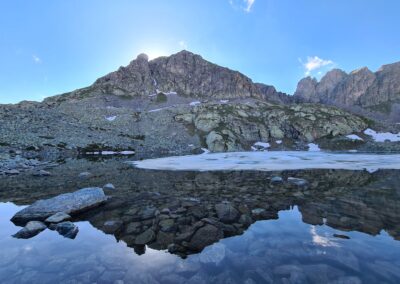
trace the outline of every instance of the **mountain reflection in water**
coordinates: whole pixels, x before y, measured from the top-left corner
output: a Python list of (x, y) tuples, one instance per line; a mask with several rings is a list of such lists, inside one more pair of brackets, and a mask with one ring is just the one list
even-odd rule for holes
[[(29, 175), (0, 179), (0, 240), (2, 244), (0, 255), (0, 282), (19, 283), (91, 282), (112, 283), (117, 280), (123, 280), (127, 283), (255, 283), (292, 283), (297, 282), (325, 283), (332, 281), (356, 283), (400, 282), (400, 211), (399, 170), (380, 170), (375, 172), (340, 170), (315, 170), (268, 172), (242, 171), (218, 172), (183, 172), (140, 170), (113, 159), (101, 162), (92, 162), (85, 160), (71, 160), (52, 170), (52, 176), (35, 178)], [(73, 221), (80, 229), (75, 240), (65, 239), (49, 229), (31, 239), (21, 241), (10, 236), (20, 229), (9, 221), (22, 205), (28, 205), (37, 200), (91, 186), (102, 186), (108, 183), (113, 183), (117, 189), (105, 191), (112, 197), (105, 205), (74, 217)], [(216, 239), (199, 240), (193, 245), (183, 234), (208, 227), (217, 227)], [(229, 204), (238, 211), (237, 216), (222, 223), (216, 210), (217, 204)], [(137, 237), (150, 229), (154, 235), (146, 246), (137, 244)], [(78, 178), (78, 174), (85, 171), (92, 172), (92, 178)], [(110, 220), (119, 225), (110, 228)], [(287, 178), (298, 178), (293, 183)], [(282, 177), (282, 183), (275, 177)]]

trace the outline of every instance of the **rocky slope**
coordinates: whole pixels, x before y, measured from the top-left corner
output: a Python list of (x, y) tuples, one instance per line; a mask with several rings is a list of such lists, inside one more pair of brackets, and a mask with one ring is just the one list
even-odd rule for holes
[(343, 71), (338, 69), (334, 69), (328, 72), (319, 82), (314, 78), (308, 77), (301, 80), (298, 84), (294, 97), (297, 101), (319, 103), (338, 106), (380, 120), (385, 120), (393, 122), (400, 122), (400, 62), (391, 64), (384, 65), (375, 73), (365, 67), (354, 71), (348, 74)]
[[(360, 132), (368, 127), (369, 122), (360, 117), (335, 108), (311, 104), (292, 104), (289, 96), (276, 91), (274, 87), (252, 82), (249, 78), (238, 72), (213, 64), (190, 52), (183, 51), (168, 57), (162, 57), (149, 61), (146, 55), (141, 54), (128, 65), (99, 79), (90, 87), (46, 99), (43, 103), (25, 102), (15, 105), (0, 105), (0, 147), (3, 151), (16, 150), (24, 152), (25, 158), (40, 155), (45, 158), (55, 154), (98, 153), (102, 151), (135, 151), (138, 157), (200, 153), (202, 148), (217, 152), (222, 151), (255, 150), (254, 143), (259, 142), (268, 143), (274, 149), (307, 149), (307, 143), (320, 139), (326, 139)], [(327, 84), (334, 85), (335, 80), (330, 80)], [(345, 75), (338, 73), (338, 78)]]

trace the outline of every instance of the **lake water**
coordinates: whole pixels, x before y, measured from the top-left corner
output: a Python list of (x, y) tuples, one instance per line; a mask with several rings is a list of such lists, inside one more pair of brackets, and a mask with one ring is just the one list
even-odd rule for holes
[[(135, 168), (124, 160), (112, 158), (92, 160), (80, 159), (68, 160), (49, 170), (53, 175), (46, 177), (33, 177), (30, 173), (0, 178), (0, 283), (299, 283), (400, 283), (400, 172), (395, 161), (393, 167), (388, 166), (386, 158), (382, 156), (387, 169), (381, 169), (375, 164), (372, 171), (368, 165), (357, 170), (343, 169), (283, 169), (278, 171), (262, 170), (220, 170), (216, 171), (158, 170)], [(80, 229), (75, 239), (67, 239), (48, 229), (30, 239), (16, 239), (12, 237), (20, 228), (9, 221), (17, 211), (39, 199), (48, 198), (85, 187), (102, 186), (111, 182), (117, 189), (104, 191), (113, 198), (104, 205), (74, 217), (73, 221)], [(204, 243), (202, 249), (194, 249), (191, 243), (197, 232), (185, 241), (177, 240), (184, 232), (205, 227), (218, 228), (224, 235)], [(220, 222), (216, 207), (220, 204), (228, 204), (237, 209), (237, 216), (232, 221)], [(156, 234), (147, 245), (137, 245), (138, 236), (149, 229)], [(106, 225), (107, 221), (119, 222), (118, 230), (111, 231)], [(82, 172), (90, 172), (91, 176), (83, 178), (77, 176)]]

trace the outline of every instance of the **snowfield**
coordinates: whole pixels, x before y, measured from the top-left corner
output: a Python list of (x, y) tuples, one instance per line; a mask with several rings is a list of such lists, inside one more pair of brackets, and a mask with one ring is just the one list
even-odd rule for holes
[(363, 141), (363, 139), (357, 135), (353, 134), (349, 135), (346, 136), (346, 137), (352, 140), (358, 140)]
[(369, 128), (364, 131), (364, 134), (371, 136), (377, 142), (386, 142), (384, 141), (399, 142), (400, 140), (400, 133), (394, 134), (389, 132), (383, 133), (377, 133), (376, 131)]

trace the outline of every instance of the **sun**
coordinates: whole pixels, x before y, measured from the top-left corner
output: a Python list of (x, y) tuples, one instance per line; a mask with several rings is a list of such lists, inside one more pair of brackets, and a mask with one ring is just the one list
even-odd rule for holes
[(167, 56), (168, 54), (169, 53), (164, 50), (156, 49), (144, 49), (143, 53), (147, 54), (149, 58), (149, 60), (155, 59), (155, 58), (163, 56)]

